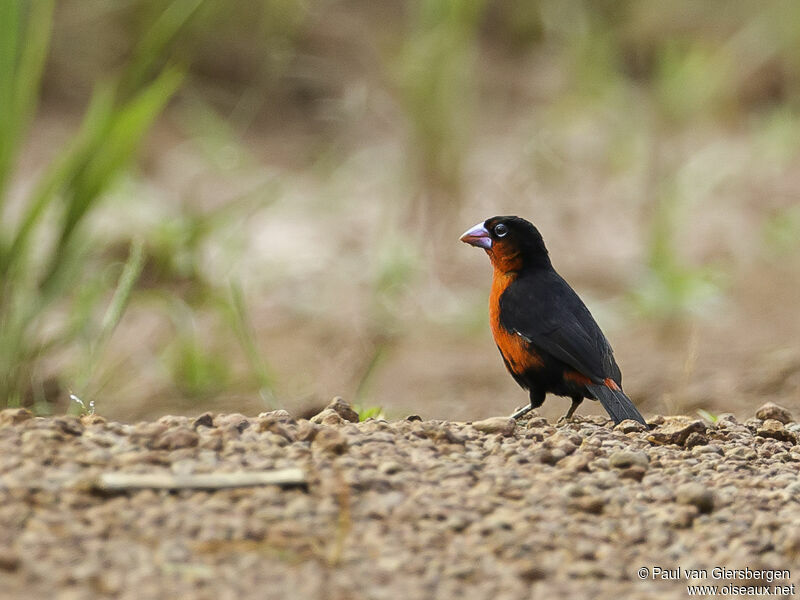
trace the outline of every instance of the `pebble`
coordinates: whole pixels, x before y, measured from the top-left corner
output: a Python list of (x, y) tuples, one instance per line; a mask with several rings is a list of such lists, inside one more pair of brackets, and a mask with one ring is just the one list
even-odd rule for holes
[(180, 426), (165, 431), (154, 440), (150, 446), (153, 450), (173, 450), (197, 446), (199, 442), (199, 437), (197, 433), (188, 427), (184, 426)]
[(702, 420), (694, 419), (690, 417), (680, 416), (673, 417), (664, 417), (662, 424), (658, 425), (656, 429), (650, 432), (647, 439), (653, 443), (662, 445), (667, 444), (672, 444), (683, 445), (692, 433), (704, 434), (706, 431), (706, 425)]
[(337, 412), (329, 408), (327, 408), (310, 418), (310, 422), (318, 425), (335, 426), (345, 423), (345, 420)]
[(755, 414), (756, 418), (762, 420), (774, 419), (785, 425), (794, 421), (794, 420), (789, 410), (772, 402), (767, 402), (758, 409)]
[(210, 412), (206, 412), (196, 417), (192, 424), (192, 428), (196, 429), (201, 426), (210, 428), (214, 427), (214, 414)]
[(16, 425), (33, 418), (34, 416), (32, 412), (25, 408), (10, 408), (6, 409), (0, 410), (0, 426), (5, 425)]
[(485, 433), (499, 433), (505, 436), (510, 436), (514, 434), (517, 424), (515, 419), (508, 417), (493, 417), (479, 421), (473, 422), (472, 427), (478, 431)]
[(619, 431), (623, 433), (631, 433), (647, 431), (648, 427), (643, 424), (631, 419), (626, 419), (621, 422), (614, 427), (614, 430)]
[(685, 447), (690, 449), (699, 446), (704, 446), (708, 444), (708, 437), (700, 433), (696, 432), (691, 432), (687, 437), (684, 443)]
[(715, 496), (713, 491), (706, 486), (695, 482), (683, 484), (676, 489), (676, 500), (679, 504), (683, 504), (695, 506), (701, 513), (710, 513), (714, 507)]
[(325, 417), (321, 417), (318, 421), (317, 419), (322, 415), (329, 415), (329, 411), (334, 413), (340, 417), (343, 421), (358, 423), (359, 419), (358, 413), (347, 403), (340, 397), (335, 397), (325, 408), (323, 411), (311, 419), (314, 422), (322, 424), (336, 424), (334, 423), (324, 423)]
[(336, 429), (332, 427), (322, 427), (315, 436), (313, 442), (313, 446), (334, 454), (342, 454), (348, 450), (348, 443), (346, 437)]
[(770, 418), (765, 420), (757, 427), (756, 432), (757, 435), (762, 437), (776, 439), (782, 441), (788, 441), (794, 444), (798, 443), (795, 434), (785, 428), (783, 423), (779, 420)]
[(638, 451), (619, 451), (612, 453), (609, 457), (609, 463), (611, 467), (622, 469), (632, 466), (638, 466), (646, 470), (649, 465), (649, 458), (646, 453)]

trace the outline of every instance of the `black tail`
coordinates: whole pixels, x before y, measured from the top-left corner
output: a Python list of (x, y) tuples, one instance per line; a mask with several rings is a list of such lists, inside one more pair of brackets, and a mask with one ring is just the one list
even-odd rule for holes
[(601, 384), (592, 384), (587, 386), (590, 393), (598, 400), (599, 400), (609, 415), (614, 421), (617, 424), (626, 419), (631, 419), (647, 425), (644, 419), (630, 399), (620, 390), (613, 390)]

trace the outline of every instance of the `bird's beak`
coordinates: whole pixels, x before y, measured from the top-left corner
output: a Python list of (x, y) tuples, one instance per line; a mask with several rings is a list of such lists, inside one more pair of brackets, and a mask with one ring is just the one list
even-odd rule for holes
[(492, 240), (489, 231), (485, 228), (483, 223), (479, 223), (464, 233), (460, 239), (461, 241), (474, 246), (486, 249), (492, 248)]

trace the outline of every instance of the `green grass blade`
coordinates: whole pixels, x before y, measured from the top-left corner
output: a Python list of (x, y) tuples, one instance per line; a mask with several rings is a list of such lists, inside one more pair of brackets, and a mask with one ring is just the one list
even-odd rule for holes
[(77, 227), (89, 211), (101, 201), (101, 195), (132, 157), (138, 145), (153, 122), (180, 85), (184, 75), (175, 69), (167, 69), (143, 91), (111, 116), (109, 124), (98, 129), (103, 132), (102, 139), (90, 147), (85, 164), (76, 174), (67, 191), (68, 204), (61, 228), (58, 244), (49, 268), (42, 282), (44, 288), (49, 286), (64, 258), (68, 256), (71, 239)]
[(84, 373), (79, 382), (78, 388), (83, 394), (96, 365), (97, 358), (104, 349), (121, 320), (124, 313), (129, 303), (135, 286), (141, 274), (145, 261), (144, 244), (142, 240), (137, 238), (132, 242), (128, 258), (121, 273), (111, 300), (102, 320), (99, 330), (95, 339), (91, 344), (88, 358), (85, 362), (85, 368)]
[(22, 23), (20, 7), (23, 3), (12, 0), (0, 1), (0, 210), (3, 205), (4, 195), (12, 165), (19, 148), (21, 138), (28, 127), (34, 114), (45, 61), (49, 45), (54, 4), (53, 0), (40, 0), (24, 4), (27, 10), (27, 19)]
[(72, 142), (50, 166), (38, 182), (27, 203), (27, 208), (7, 250), (0, 257), (0, 278), (6, 278), (13, 268), (24, 267), (28, 243), (31, 235), (41, 220), (46, 210), (59, 193), (63, 192), (76, 171), (90, 159), (93, 149), (103, 137), (109, 117), (113, 111), (113, 97), (111, 88), (105, 87), (96, 90), (83, 121), (80, 131)]
[(204, 0), (175, 0), (165, 9), (157, 20), (144, 35), (134, 51), (134, 58), (121, 87), (123, 95), (142, 86), (154, 64), (163, 55), (165, 50), (204, 2)]
[(62, 244), (66, 242), (79, 222), (132, 156), (142, 138), (166, 104), (177, 90), (183, 78), (182, 73), (175, 69), (167, 69), (154, 81), (116, 113), (101, 146), (97, 150), (73, 183), (72, 198), (62, 230)]
[(131, 245), (129, 256), (125, 264), (110, 304), (104, 316), (95, 350), (102, 349), (119, 323), (128, 304), (134, 287), (140, 276), (143, 268), (145, 255), (143, 249), (144, 245), (142, 239), (136, 239)]
[(43, 71), (48, 52), (53, 18), (54, 4), (53, 0), (38, 0), (26, 4), (30, 11), (25, 29), (24, 42), (21, 49), (16, 77), (17, 84), (14, 97), (15, 135), (12, 141), (16, 144), (27, 129), (35, 111)]
[(253, 327), (241, 287), (238, 283), (231, 282), (229, 287), (230, 291), (230, 311), (232, 323), (236, 334), (241, 344), (251, 368), (259, 384), (262, 398), (272, 406), (275, 393), (275, 378), (268, 367), (262, 355), (258, 349), (253, 331)]
[(12, 143), (15, 120), (14, 110), (15, 102), (16, 69), (19, 41), (20, 17), (20, 2), (13, 0), (2, 0), (0, 4), (0, 210), (3, 202), (3, 192), (6, 187), (13, 147)]

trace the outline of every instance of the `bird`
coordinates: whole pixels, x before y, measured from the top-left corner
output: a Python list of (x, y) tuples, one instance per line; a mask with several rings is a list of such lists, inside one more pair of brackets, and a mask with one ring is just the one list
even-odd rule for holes
[(571, 421), (576, 410), (585, 398), (599, 401), (616, 424), (630, 418), (646, 426), (644, 418), (622, 389), (622, 376), (611, 346), (587, 307), (572, 288), (555, 270), (541, 234), (531, 222), (517, 216), (495, 216), (475, 225), (461, 236), (460, 241), (485, 250), (494, 268), (489, 303), (490, 325), (494, 339), (507, 369), (518, 384), (529, 392), (530, 404), (514, 412), (511, 416), (518, 419), (544, 403), (547, 393), (571, 398), (572, 404), (561, 420)]

